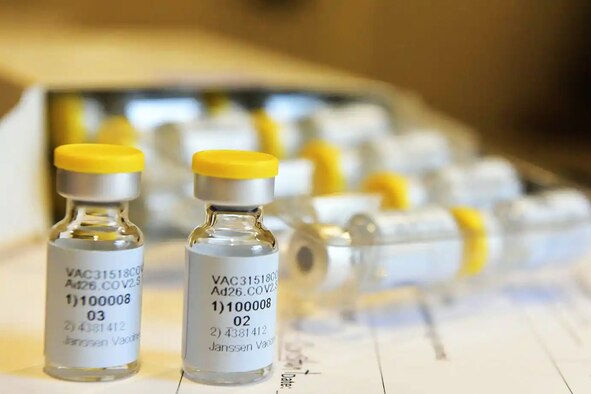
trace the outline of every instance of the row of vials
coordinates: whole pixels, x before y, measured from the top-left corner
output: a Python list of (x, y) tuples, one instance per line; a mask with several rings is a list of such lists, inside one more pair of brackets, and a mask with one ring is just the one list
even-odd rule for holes
[[(498, 157), (477, 158), (475, 145), (468, 136), (460, 136), (435, 129), (399, 124), (388, 108), (377, 103), (366, 101), (331, 103), (303, 96), (273, 95), (256, 109), (248, 109), (225, 95), (208, 94), (201, 99), (206, 110), (187, 112), (183, 117), (175, 116), (185, 106), (163, 100), (134, 99), (129, 101), (123, 116), (108, 116), (100, 122), (96, 120), (95, 132), (88, 135), (86, 140), (138, 146), (145, 152), (150, 165), (144, 177), (144, 192), (141, 198), (143, 223), (169, 226), (183, 231), (191, 224), (183, 222), (196, 217), (192, 199), (191, 174), (186, 170), (194, 151), (215, 149), (234, 149), (260, 151), (272, 154), (280, 159), (280, 171), (276, 180), (275, 191), (277, 198), (335, 193), (358, 190), (385, 193), (384, 204), (390, 208), (405, 209), (434, 204), (448, 206), (457, 204), (484, 207), (519, 196), (522, 189), (518, 174), (509, 161)], [(72, 114), (72, 109), (85, 107), (74, 97), (65, 95), (50, 101), (50, 116), (56, 132), (55, 141), (83, 140), (83, 136), (74, 134), (83, 128), (63, 119), (80, 119)]]
[[(450, 137), (436, 130), (426, 129), (413, 129), (401, 134), (394, 133), (387, 127), (380, 128), (381, 134), (367, 132), (363, 127), (355, 128), (358, 138), (346, 138), (347, 132), (342, 137), (335, 131), (327, 132), (321, 127), (308, 129), (276, 122), (267, 115), (263, 116), (268, 126), (259, 126), (259, 133), (247, 127), (226, 129), (218, 129), (207, 124), (167, 124), (154, 131), (154, 146), (160, 157), (186, 164), (192, 151), (214, 149), (233, 149), (263, 151), (283, 158), (281, 162), (282, 171), (278, 177), (276, 191), (278, 197), (339, 192), (358, 188), (369, 174), (384, 172), (417, 177), (451, 165), (475, 161), (473, 152), (467, 148), (460, 152)], [(290, 152), (287, 156), (281, 153), (284, 149), (274, 146), (290, 140)], [(343, 144), (343, 137), (348, 144), (355, 141), (355, 145)]]
[(280, 171), (276, 181), (276, 198), (329, 194), (356, 190), (389, 192), (385, 202), (390, 208), (404, 209), (432, 204), (463, 204), (477, 206), (489, 206), (499, 201), (515, 198), (521, 194), (522, 188), (518, 173), (510, 162), (500, 157), (477, 158), (475, 144), (468, 138), (462, 138), (436, 129), (420, 127), (397, 129), (389, 112), (381, 105), (366, 103), (352, 103), (320, 107), (304, 117), (296, 119), (276, 117), (261, 109), (247, 115), (240, 112), (229, 117), (204, 117), (188, 122), (162, 125), (154, 131), (154, 147), (159, 158), (184, 166), (194, 150), (211, 149), (234, 149), (263, 151), (280, 158)]
[[(139, 371), (144, 239), (142, 231), (128, 219), (128, 202), (141, 195), (140, 178), (144, 168), (144, 155), (140, 150), (124, 146), (101, 144), (66, 144), (55, 149), (56, 191), (67, 199), (65, 217), (51, 228), (47, 248), (47, 280), (44, 353), (45, 359), (44, 371), (51, 376), (66, 380), (90, 382), (108, 381), (130, 376)], [(273, 234), (262, 225), (262, 206), (273, 201), (274, 179), (278, 171), (278, 160), (271, 155), (258, 152), (218, 150), (197, 152), (193, 155), (191, 169), (194, 175), (195, 197), (207, 204), (206, 216), (201, 223), (195, 222), (185, 244), (185, 268), (181, 358), (185, 377), (203, 383), (224, 385), (252, 383), (270, 377), (275, 356), (278, 277), (278, 246)], [(181, 267), (182, 262), (169, 261)]]
[(558, 189), (525, 196), (498, 203), (490, 208), (456, 207), (428, 207), (403, 211), (380, 208), (383, 204), (379, 195), (357, 194), (317, 197), (300, 204), (296, 220), (287, 219), (292, 222), (300, 221), (291, 237), (285, 256), (288, 263), (287, 272), (303, 296), (316, 295), (345, 289), (366, 292), (387, 290), (407, 286), (425, 286), (452, 282), (457, 279), (472, 276), (495, 276), (509, 271), (580, 261), (591, 252), (591, 204), (586, 194), (574, 189)]

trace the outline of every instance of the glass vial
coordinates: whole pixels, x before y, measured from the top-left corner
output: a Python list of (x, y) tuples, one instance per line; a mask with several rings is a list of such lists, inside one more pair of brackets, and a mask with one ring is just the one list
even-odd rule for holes
[(67, 199), (67, 211), (64, 219), (52, 227), (48, 243), (47, 284), (44, 351), (45, 359), (44, 371), (50, 376), (65, 380), (91, 382), (115, 380), (133, 375), (139, 370), (140, 317), (143, 262), (143, 237), (141, 232), (127, 217), (128, 201), (137, 198), (140, 192), (140, 176), (144, 166), (143, 152), (130, 147), (99, 144), (73, 144), (60, 146), (55, 150), (54, 161), (57, 168), (57, 192)]
[(377, 103), (364, 101), (327, 105), (316, 109), (307, 117), (302, 120), (303, 133), (311, 139), (323, 140), (340, 147), (354, 147), (365, 141), (382, 138), (393, 130), (391, 115), (385, 107)]
[(441, 131), (429, 129), (415, 129), (403, 134), (391, 134), (378, 139), (369, 140), (362, 146), (362, 153), (368, 172), (385, 171), (395, 172), (400, 174), (418, 176), (440, 169), (451, 164), (454, 160), (451, 142)]
[[(431, 172), (440, 170), (452, 163), (452, 149), (448, 140), (442, 133), (430, 130), (418, 130), (400, 135), (389, 134), (377, 139), (367, 141), (359, 147), (345, 147), (323, 140), (311, 140), (302, 147), (301, 155), (312, 162), (315, 168), (314, 177), (314, 195), (329, 194), (358, 189), (367, 173), (391, 173), (406, 177), (419, 177)], [(409, 188), (412, 194), (416, 188)], [(422, 196), (427, 192), (422, 190)]]
[(315, 223), (299, 227), (292, 236), (286, 256), (290, 278), (305, 296), (338, 291), (349, 297), (356, 292), (365, 293), (388, 290), (408, 285), (419, 286), (449, 282), (462, 277), (481, 277), (488, 280), (518, 269), (531, 269), (581, 261), (591, 252), (591, 202), (583, 192), (572, 189), (559, 189), (526, 196), (499, 204), (492, 210), (467, 207), (456, 207), (449, 210), (442, 208), (427, 208), (405, 211), (386, 210), (355, 214), (345, 226)]
[(494, 214), (497, 218), (506, 236), (506, 246), (502, 264), (504, 269), (524, 268), (529, 269), (554, 264), (580, 261), (589, 251), (591, 247), (591, 203), (586, 195), (578, 190), (567, 188), (547, 191), (517, 199), (497, 205), (494, 210)]
[(249, 383), (265, 379), (271, 372), (275, 347), (275, 328), (278, 278), (278, 251), (274, 235), (262, 225), (262, 206), (273, 201), (274, 178), (279, 170), (277, 158), (264, 153), (241, 151), (202, 151), (193, 155), (193, 171), (195, 175), (195, 196), (207, 204), (206, 221), (190, 234), (186, 248), (185, 292), (184, 303), (183, 344), (182, 352), (184, 376), (197, 382), (220, 385), (235, 385)]
[[(345, 227), (347, 231), (337, 239), (333, 238), (339, 232), (334, 228), (316, 226), (315, 230), (319, 232), (318, 236), (296, 232), (291, 241), (288, 260), (291, 265), (292, 276), (298, 287), (306, 290), (333, 291), (352, 284), (355, 290), (363, 293), (376, 292), (408, 285), (424, 285), (451, 280), (459, 274), (463, 260), (463, 247), (460, 229), (455, 219), (446, 209), (432, 208), (413, 212), (385, 211), (354, 215)], [(350, 240), (350, 244), (345, 244), (345, 240)]]
[(517, 170), (509, 161), (503, 158), (490, 156), (479, 160), (473, 163), (451, 165), (420, 177), (408, 176), (388, 171), (375, 173), (369, 176), (364, 180), (362, 189), (367, 192), (379, 193), (383, 195), (384, 201), (383, 208), (402, 209), (408, 209), (434, 205), (447, 207), (464, 206), (487, 209), (491, 208), (500, 202), (514, 199), (521, 196), (523, 192), (523, 186)]

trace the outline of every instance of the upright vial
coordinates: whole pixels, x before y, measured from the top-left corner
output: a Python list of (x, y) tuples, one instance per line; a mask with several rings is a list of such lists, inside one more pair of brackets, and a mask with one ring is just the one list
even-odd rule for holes
[(189, 236), (186, 253), (183, 341), (183, 368), (185, 376), (195, 381), (211, 384), (226, 385), (244, 384), (261, 380), (270, 374), (274, 357), (278, 270), (278, 251), (275, 237), (262, 224), (262, 206), (273, 201), (274, 179), (278, 172), (278, 161), (274, 156), (258, 152), (217, 150), (194, 153), (192, 166), (195, 177), (195, 196), (207, 204), (205, 223), (194, 230)]
[(57, 171), (57, 192), (67, 199), (66, 217), (51, 228), (48, 246), (46, 314), (45, 327), (45, 372), (53, 377), (75, 381), (109, 381), (133, 375), (139, 370), (140, 319), (143, 261), (143, 237), (141, 231), (127, 218), (128, 201), (137, 198), (140, 192), (140, 174), (144, 167), (144, 157), (142, 151), (129, 147), (99, 144), (74, 144), (60, 146), (55, 150), (54, 161)]

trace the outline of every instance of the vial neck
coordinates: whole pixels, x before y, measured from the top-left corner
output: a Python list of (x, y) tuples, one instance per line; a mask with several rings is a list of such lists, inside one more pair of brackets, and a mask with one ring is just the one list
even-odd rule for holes
[(66, 219), (70, 221), (95, 221), (93, 222), (103, 221), (108, 222), (126, 220), (128, 217), (128, 202), (114, 202), (102, 203), (71, 200), (67, 200), (66, 215)]
[(248, 230), (260, 227), (262, 222), (262, 207), (258, 206), (240, 207), (234, 207), (215, 205), (208, 205), (206, 223), (210, 226), (216, 228)]

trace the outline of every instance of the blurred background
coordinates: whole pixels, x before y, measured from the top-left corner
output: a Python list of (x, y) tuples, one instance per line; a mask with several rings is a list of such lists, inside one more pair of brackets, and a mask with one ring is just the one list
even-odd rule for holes
[(89, 2), (66, 0), (0, 0), (0, 13), (17, 18), (41, 18), (49, 22), (123, 28), (200, 28), (315, 62), (328, 65), (368, 77), (388, 82), (420, 94), (429, 104), (477, 128), (489, 145), (501, 147), (505, 151), (555, 168), (582, 182), (590, 182), (591, 137), (587, 131), (591, 125), (591, 2), (584, 0), (541, 1), (537, 0), (493, 1), (446, 0), (442, 1), (354, 0), (198, 0), (172, 0), (156, 4), (138, 0)]

